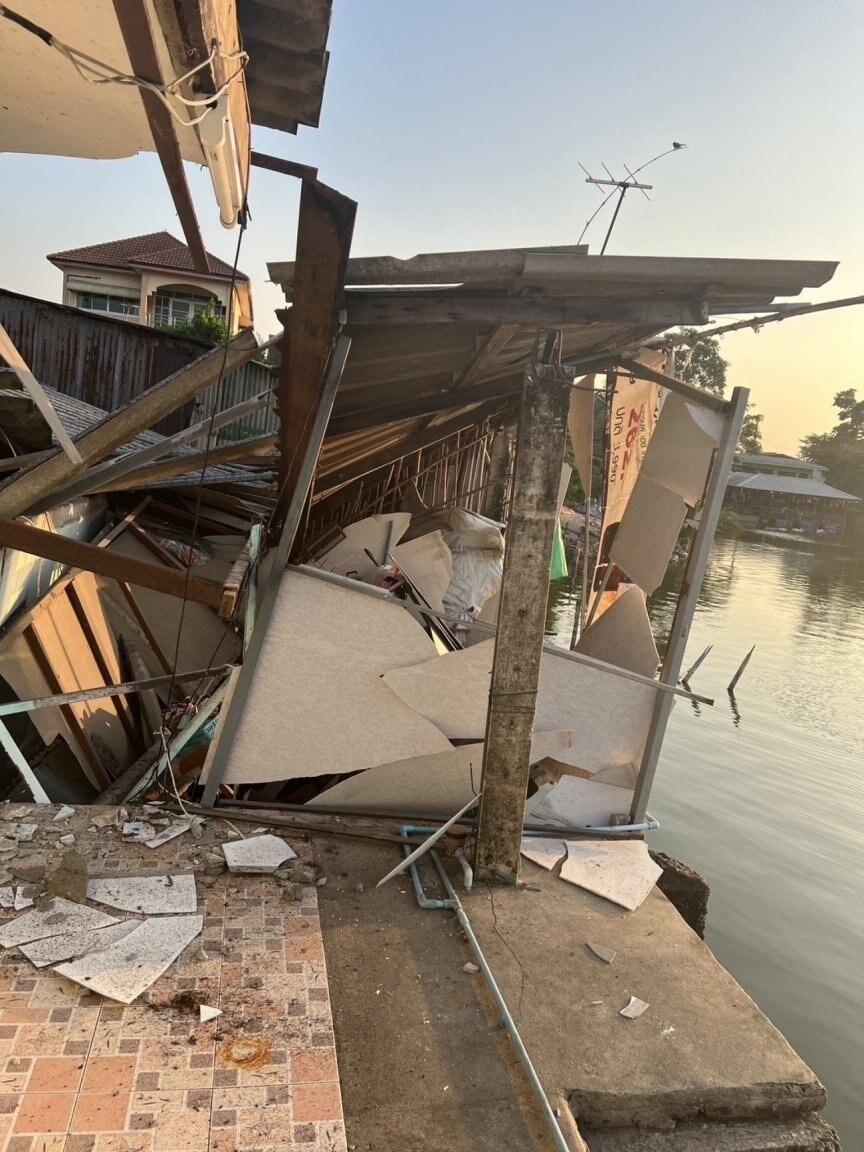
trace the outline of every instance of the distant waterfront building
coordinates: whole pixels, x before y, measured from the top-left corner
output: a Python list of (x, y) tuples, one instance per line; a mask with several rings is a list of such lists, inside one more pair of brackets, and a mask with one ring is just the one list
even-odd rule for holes
[(831, 486), (824, 481), (826, 470), (823, 466), (782, 454), (742, 455), (735, 462), (727, 483), (725, 505), (735, 512), (745, 526), (815, 534), (819, 532), (840, 533), (845, 530), (848, 513), (859, 502), (859, 498)]
[[(172, 327), (190, 320), (196, 313), (211, 310), (218, 316), (227, 318), (232, 290), (232, 267), (208, 252), (209, 276), (196, 272), (190, 248), (165, 231), (50, 254), (47, 259), (63, 272), (62, 303), (84, 310), (154, 327)], [(232, 330), (253, 325), (250, 279), (239, 271), (234, 277), (233, 289)]]

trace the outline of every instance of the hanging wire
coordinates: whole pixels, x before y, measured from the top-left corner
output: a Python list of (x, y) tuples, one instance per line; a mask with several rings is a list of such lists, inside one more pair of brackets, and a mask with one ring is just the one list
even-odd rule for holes
[[(167, 723), (167, 713), (171, 707), (170, 703), (176, 680), (181, 643), (188, 601), (188, 590), (193, 557), (199, 531), (203, 491), (212, 444), (213, 427), (217, 413), (215, 403), (208, 425), (206, 446), (197, 488), (189, 557), (190, 562), (185, 567), (181, 610), (172, 662), (171, 679), (166, 695), (167, 702), (162, 714), (162, 726), (159, 734), (167, 757), (167, 738), (171, 735)], [(229, 286), (229, 302), (227, 314), (227, 328), (219, 374), (214, 386), (218, 392), (225, 375), (234, 313), (235, 286), (242, 243), (248, 221), (248, 210), (244, 207), (240, 219), (240, 229), (236, 246)], [(215, 658), (228, 630), (227, 623), (206, 671), (189, 697), (193, 702), (203, 683), (207, 680)]]
[[(83, 81), (94, 85), (111, 84), (134, 86), (151, 92), (157, 96), (177, 123), (189, 128), (201, 123), (210, 112), (215, 103), (243, 73), (248, 60), (248, 54), (243, 51), (224, 53), (215, 42), (206, 59), (170, 82), (161, 84), (119, 71), (112, 66), (64, 42), (45, 29), (0, 3), (0, 15), (33, 34), (68, 60)], [(198, 99), (184, 97), (179, 87), (217, 60), (240, 61), (239, 66), (215, 92)], [(204, 111), (198, 116), (188, 118), (183, 116), (173, 104), (172, 100), (190, 108), (204, 107)]]

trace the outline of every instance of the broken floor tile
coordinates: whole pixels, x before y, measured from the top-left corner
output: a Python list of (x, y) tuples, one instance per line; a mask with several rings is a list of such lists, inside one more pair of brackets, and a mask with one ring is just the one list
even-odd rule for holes
[(87, 884), (87, 898), (117, 909), (150, 915), (191, 913), (197, 911), (197, 895), (194, 876), (189, 874), (182, 875), (122, 877), (90, 879)]
[(147, 848), (155, 848), (188, 831), (193, 831), (204, 823), (203, 819), (198, 816), (191, 816), (171, 822), (165, 821), (169, 825), (147, 841)]
[(273, 835), (263, 835), (223, 844), (222, 849), (230, 871), (238, 873), (273, 873), (285, 862), (296, 857), (294, 850), (281, 838)]
[(544, 868), (551, 871), (567, 853), (565, 840), (546, 839), (539, 837), (526, 837), (522, 839), (520, 850), (523, 856)]
[(561, 868), (561, 879), (583, 888), (631, 911), (637, 909), (645, 900), (662, 872), (661, 868), (651, 860), (647, 847), (642, 840), (581, 840), (567, 842), (568, 856)]
[(649, 1004), (635, 996), (631, 995), (629, 1002), (625, 1007), (620, 1010), (619, 1015), (631, 1019), (638, 1019), (648, 1008)]
[(86, 955), (94, 951), (98, 951), (123, 938), (136, 928), (138, 921), (126, 921), (112, 924), (105, 927), (66, 933), (20, 945), (20, 951), (37, 969)]
[(104, 927), (116, 923), (117, 919), (98, 910), (55, 897), (42, 909), (36, 909), (3, 925), (0, 929), (0, 945), (10, 947), (70, 932)]
[(150, 824), (145, 821), (130, 821), (124, 823), (122, 833), (124, 841), (129, 842), (146, 842), (152, 840), (156, 835), (156, 829)]
[(125, 1004), (130, 1004), (157, 980), (202, 930), (204, 917), (200, 915), (164, 916), (147, 919), (121, 940), (101, 950), (57, 967), (56, 972), (82, 985), (90, 991)]
[(614, 960), (617, 954), (615, 950), (606, 947), (602, 945), (586, 941), (586, 945), (592, 953), (606, 964), (611, 964)]

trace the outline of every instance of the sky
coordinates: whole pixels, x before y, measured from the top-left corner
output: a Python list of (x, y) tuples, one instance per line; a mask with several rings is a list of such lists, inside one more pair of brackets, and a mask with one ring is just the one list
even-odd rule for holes
[[(319, 178), (359, 202), (352, 254), (408, 256), (426, 251), (574, 244), (600, 199), (578, 164), (599, 175), (603, 161), (619, 176), (679, 141), (688, 145), (650, 167), (651, 200), (629, 193), (608, 246), (609, 254), (839, 260), (834, 280), (799, 297), (810, 303), (864, 294), (864, 152), (862, 148), (864, 7), (859, 0), (727, 0), (721, 5), (694, 0), (368, 0), (333, 0), (329, 66), (320, 126), (291, 135), (255, 128), (255, 148), (319, 167)], [(183, 236), (155, 155), (100, 161), (4, 154), (0, 158), (4, 213), (0, 287), (58, 301), (62, 275), (44, 259), (48, 252), (164, 229)], [(801, 436), (828, 430), (836, 420), (831, 398), (842, 388), (863, 388), (864, 310), (852, 307), (724, 337), (729, 385), (750, 387), (755, 408), (764, 414), (764, 450), (795, 453)], [(250, 196), (251, 224), (243, 238), (239, 266), (252, 277), (257, 329), (263, 336), (279, 329), (273, 310), (283, 304), (280, 290), (267, 280), (266, 261), (294, 259), (299, 181), (253, 168)], [(207, 172), (188, 168), (206, 246), (225, 260), (233, 260), (238, 234), (221, 229)], [(599, 251), (610, 218), (608, 208), (585, 235), (592, 251)]]

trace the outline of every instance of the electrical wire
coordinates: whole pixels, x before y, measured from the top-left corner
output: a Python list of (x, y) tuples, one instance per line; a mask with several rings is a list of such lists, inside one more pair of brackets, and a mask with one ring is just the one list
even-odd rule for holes
[[(226, 319), (227, 329), (219, 375), (214, 385), (218, 392), (225, 375), (234, 313), (235, 287), (242, 243), (248, 221), (248, 210), (245, 206), (240, 216), (240, 229), (236, 246), (229, 286), (229, 301)], [(166, 693), (166, 704), (162, 714), (162, 726), (159, 734), (167, 753), (167, 739), (170, 734), (167, 727), (167, 713), (171, 706), (171, 696), (175, 685), (188, 598), (188, 589), (192, 566), (190, 562), (185, 568), (181, 610), (172, 662), (171, 681)], [(214, 403), (207, 433), (207, 443), (196, 493), (196, 499), (191, 536), (190, 561), (196, 544), (201, 515), (202, 495), (211, 450), (213, 426), (217, 413), (217, 407)], [(225, 637), (224, 631), (208, 666), (208, 672)], [(192, 693), (192, 699), (207, 678), (206, 672)]]
[[(91, 84), (98, 85), (110, 83), (135, 86), (150, 91), (159, 98), (175, 121), (182, 126), (191, 127), (201, 123), (213, 109), (214, 105), (244, 71), (248, 60), (248, 53), (241, 51), (225, 53), (215, 43), (206, 59), (170, 82), (161, 84), (119, 71), (112, 66), (62, 41), (47, 30), (0, 3), (0, 15), (33, 34), (68, 60), (82, 79)], [(240, 65), (216, 91), (199, 99), (191, 99), (183, 96), (179, 87), (217, 60), (240, 61)], [(175, 108), (172, 99), (189, 108), (203, 107), (205, 111), (195, 117), (185, 117)]]

